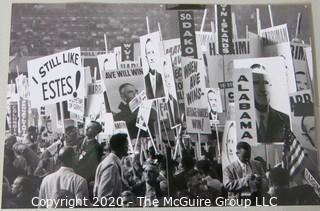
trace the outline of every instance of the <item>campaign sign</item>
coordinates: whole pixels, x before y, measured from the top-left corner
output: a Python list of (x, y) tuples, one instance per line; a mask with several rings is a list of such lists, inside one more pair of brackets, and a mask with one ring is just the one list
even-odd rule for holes
[(311, 89), (312, 85), (311, 84), (311, 80), (308, 68), (308, 65), (306, 57), (305, 50), (304, 49), (308, 47), (308, 45), (300, 43), (290, 43), (291, 50), (293, 61), (297, 90), (298, 91)]
[(193, 11), (179, 11), (178, 15), (179, 19), (179, 28), (181, 43), (181, 52), (182, 56), (197, 58), (196, 38), (195, 33), (194, 22), (194, 18)]
[(134, 97), (129, 103), (130, 110), (133, 112), (140, 107), (143, 101), (146, 100), (147, 100), (146, 93), (145, 95), (145, 90), (142, 90), (139, 94)]
[(30, 92), (28, 82), (28, 78), (24, 75), (22, 74), (16, 77), (18, 78), (15, 79), (17, 86), (17, 92), (21, 98), (26, 99), (28, 99), (30, 95)]
[[(222, 141), (222, 146), (221, 144), (222, 150), (221, 154), (222, 168), (224, 169), (229, 165), (234, 162), (237, 161), (238, 158), (236, 154), (237, 137), (236, 122), (234, 121), (226, 121), (225, 125), (224, 130)], [(223, 171), (223, 180), (225, 183), (227, 176), (225, 171)]]
[(212, 125), (220, 123), (218, 113), (222, 113), (223, 111), (222, 103), (221, 100), (220, 89), (218, 88), (207, 88), (206, 91), (206, 95), (207, 99), (209, 116), (211, 126)]
[(10, 102), (9, 103), (9, 111), (8, 109), (9, 117), (9, 122), (10, 134), (13, 135), (18, 135), (18, 102), (16, 101), (12, 101)]
[(178, 38), (175, 39), (165, 40), (163, 42), (165, 54), (169, 54), (170, 53), (172, 61), (172, 64), (177, 67), (181, 67), (181, 46), (180, 39)]
[(148, 125), (150, 114), (151, 109), (153, 101), (151, 100), (145, 100), (147, 101), (143, 101), (139, 109), (138, 115), (137, 117), (136, 126), (141, 129), (145, 131), (147, 131), (148, 127)]
[(206, 90), (205, 85), (204, 69), (204, 65), (202, 60), (194, 59), (187, 57), (182, 57), (182, 68), (184, 89), (185, 109), (186, 114), (187, 132), (194, 133), (210, 134), (211, 132), (210, 124), (209, 120), (207, 102), (205, 94)]
[(231, 10), (231, 6), (229, 5), (217, 5), (216, 14), (217, 35), (219, 54), (223, 55), (226, 54), (232, 54), (234, 53), (234, 49), (232, 39), (233, 41), (232, 32), (232, 27)]
[(235, 115), (236, 117), (237, 139), (239, 141), (244, 141), (252, 145), (257, 145), (257, 133), (255, 115), (254, 92), (252, 74), (251, 68), (234, 69), (233, 82), (235, 86), (234, 90), (235, 92), (234, 96), (236, 109)]
[(287, 82), (289, 93), (293, 93), (293, 92), (297, 91), (296, 83), (295, 74), (293, 63), (293, 59), (292, 57), (290, 44), (289, 40), (289, 36), (287, 24), (282, 24), (284, 25), (280, 25), (264, 29), (260, 31), (260, 35), (262, 39), (263, 51), (263, 56), (270, 57), (279, 56), (283, 57), (285, 62)]
[(81, 65), (80, 47), (54, 54), (36, 59), (28, 61), (29, 86), (31, 91), (30, 96), (32, 107), (37, 107), (40, 105), (45, 105), (52, 104), (77, 97), (83, 98), (85, 93), (83, 70), (82, 63)]
[(121, 56), (121, 61), (134, 61), (134, 43), (122, 43), (121, 46), (121, 52), (122, 58)]
[(25, 99), (20, 99), (19, 104), (19, 132), (20, 136), (27, 134), (27, 132), (29, 124), (29, 101)]

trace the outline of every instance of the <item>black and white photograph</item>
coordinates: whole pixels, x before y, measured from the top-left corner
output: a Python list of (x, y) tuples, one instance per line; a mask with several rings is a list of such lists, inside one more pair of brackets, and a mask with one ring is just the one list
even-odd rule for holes
[(314, 51), (312, 17), (313, 4), (292, 3), (288, 4), (196, 4), (96, 3), (83, 1), (78, 3), (13, 3), (11, 8), (9, 57), (4, 118), (4, 134), (3, 175), (1, 209), (71, 208), (160, 207), (260, 207), (320, 205), (320, 188), (319, 141), (316, 124), (317, 86)]

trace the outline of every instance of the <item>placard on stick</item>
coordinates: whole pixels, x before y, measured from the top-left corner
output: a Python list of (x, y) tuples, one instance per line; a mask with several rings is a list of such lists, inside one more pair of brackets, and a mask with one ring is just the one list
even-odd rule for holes
[(295, 73), (295, 77), (296, 81), (297, 91), (311, 89), (312, 85), (311, 83), (311, 79), (308, 67), (305, 51), (304, 49), (308, 47), (308, 45), (300, 43), (291, 43), (290, 45), (292, 54), (293, 62)]
[(39, 107), (39, 105), (46, 105), (55, 103), (60, 102), (71, 99), (75, 97), (84, 97), (85, 92), (84, 85), (83, 69), (81, 61), (80, 52), (80, 47), (36, 59), (28, 61), (28, 66), (29, 84), (31, 92), (30, 96), (32, 107)]
[(137, 117), (136, 126), (141, 129), (145, 131), (149, 130), (148, 129), (148, 126), (150, 114), (151, 109), (153, 101), (151, 100), (145, 100), (147, 101), (143, 101), (139, 109)]
[[(258, 142), (264, 143), (283, 142), (284, 132), (284, 128), (291, 128), (290, 119), (290, 106), (287, 82), (286, 68), (286, 64), (283, 57), (266, 57), (262, 58), (240, 59), (234, 61), (235, 74), (237, 69), (248, 68), (252, 69), (253, 79), (253, 88), (255, 108)], [(239, 111), (236, 108), (236, 113)]]
[(181, 42), (181, 55), (187, 57), (198, 58), (197, 52), (197, 48), (195, 32), (194, 23), (194, 18), (193, 11), (180, 11), (178, 12), (179, 30)]
[(146, 95), (148, 99), (154, 99), (166, 97), (165, 84), (163, 73), (163, 63), (162, 59), (163, 53), (163, 47), (160, 40), (160, 32), (154, 32), (140, 37), (141, 53), (142, 66), (143, 70), (144, 79)]
[(206, 90), (205, 85), (204, 69), (204, 65), (202, 60), (194, 59), (186, 57), (182, 57), (182, 66), (183, 78), (184, 90), (185, 108), (187, 128), (187, 132), (194, 133), (211, 134), (211, 130), (208, 113), (207, 102), (205, 94)]
[(257, 134), (255, 113), (254, 96), (253, 82), (252, 75), (252, 70), (249, 68), (245, 69), (234, 69), (233, 77), (234, 91), (235, 106), (236, 110), (235, 114), (236, 118), (237, 138), (238, 142), (243, 141), (248, 143), (251, 145), (257, 145)]
[(210, 122), (211, 125), (220, 123), (219, 122), (218, 113), (222, 113), (223, 111), (221, 99), (220, 90), (219, 88), (207, 88), (206, 91), (207, 102)]
[(289, 35), (288, 31), (287, 24), (282, 24), (284, 25), (280, 25), (260, 30), (260, 35), (262, 38), (263, 52), (263, 56), (273, 57), (276, 56), (282, 56), (284, 59), (286, 66), (287, 84), (289, 93), (292, 93), (296, 91), (296, 85), (295, 74), (292, 57), (290, 45)]
[(217, 35), (217, 39), (218, 45), (217, 45), (219, 54), (223, 55), (228, 54), (233, 54), (234, 52), (234, 48), (232, 40), (233, 40), (232, 28), (231, 7), (230, 5), (216, 5), (216, 17)]

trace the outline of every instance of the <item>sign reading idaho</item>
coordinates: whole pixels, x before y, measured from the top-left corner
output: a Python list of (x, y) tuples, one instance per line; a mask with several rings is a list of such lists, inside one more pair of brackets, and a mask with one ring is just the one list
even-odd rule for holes
[(76, 98), (83, 98), (85, 91), (83, 69), (81, 62), (80, 47), (72, 49), (36, 59), (28, 61), (28, 71), (30, 91), (30, 95), (32, 107), (38, 106), (42, 106)]

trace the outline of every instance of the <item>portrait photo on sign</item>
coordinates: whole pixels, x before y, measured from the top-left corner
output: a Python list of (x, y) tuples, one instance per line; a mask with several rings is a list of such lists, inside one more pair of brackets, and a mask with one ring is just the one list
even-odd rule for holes
[[(145, 90), (143, 80), (143, 71), (141, 67), (135, 67), (124, 69), (108, 69), (116, 66), (116, 59), (115, 54), (108, 54), (104, 55), (98, 55), (99, 66), (102, 65), (100, 68), (101, 72), (101, 77), (103, 84), (105, 88), (111, 111), (113, 115), (115, 121), (125, 121), (131, 138), (135, 138), (137, 136), (138, 128), (136, 128), (136, 121), (138, 110), (132, 111), (130, 107), (130, 102), (134, 99), (144, 90)], [(107, 63), (107, 66), (104, 65)], [(106, 59), (108, 60), (106, 63)]]
[(223, 111), (221, 99), (220, 90), (219, 88), (207, 88), (206, 90), (206, 94), (208, 102), (208, 108), (210, 123), (217, 124), (219, 123), (219, 120), (218, 113), (222, 113)]
[(234, 60), (235, 71), (239, 68), (249, 68), (252, 70), (253, 90), (254, 96), (255, 114), (257, 129), (258, 142), (268, 143), (271, 142), (283, 142), (284, 132), (286, 128), (291, 128), (290, 119), (290, 105), (286, 73), (287, 71), (283, 57), (269, 57), (267, 58), (245, 59)]
[(292, 128), (297, 139), (301, 140), (301, 144), (304, 148), (309, 150), (316, 151), (316, 128), (315, 121), (314, 104), (311, 90), (303, 90), (294, 93), (290, 95), (291, 110)]
[(171, 56), (170, 54), (166, 54), (163, 58), (164, 74), (163, 72), (165, 84), (164, 89), (165, 87), (165, 92), (167, 92), (167, 96), (166, 100), (168, 108), (167, 107), (169, 118), (169, 120), (171, 128), (175, 127), (179, 124), (181, 123), (179, 106), (178, 101), (176, 87), (175, 83), (174, 74), (172, 63)]
[(148, 34), (141, 37), (140, 36), (141, 57), (143, 70), (144, 80), (147, 98), (150, 99), (162, 98), (166, 96), (165, 87), (165, 83), (163, 73), (162, 57), (163, 55), (163, 48), (160, 41), (160, 32), (153, 32), (155, 33)]

